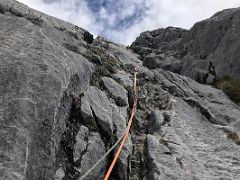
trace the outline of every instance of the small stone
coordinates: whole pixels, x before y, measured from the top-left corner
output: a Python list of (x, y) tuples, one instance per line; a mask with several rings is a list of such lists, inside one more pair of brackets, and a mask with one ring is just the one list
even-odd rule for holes
[(54, 179), (55, 180), (62, 180), (64, 178), (65, 174), (64, 170), (61, 168), (59, 168), (56, 172)]

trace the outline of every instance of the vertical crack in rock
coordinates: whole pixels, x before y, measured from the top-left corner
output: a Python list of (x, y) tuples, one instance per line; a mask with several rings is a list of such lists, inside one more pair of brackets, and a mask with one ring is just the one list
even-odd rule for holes
[(108, 133), (104, 131), (100, 124), (98, 119), (92, 107), (91, 108), (92, 114), (95, 120), (97, 126), (97, 130), (99, 133), (101, 137), (101, 138), (103, 141), (105, 145), (105, 147), (108, 147), (111, 141), (111, 137)]
[[(82, 164), (84, 160), (84, 162), (88, 161), (85, 156), (85, 155), (89, 156), (89, 153), (93, 153), (99, 156), (95, 151), (93, 142), (99, 143), (99, 139), (102, 140), (105, 147), (101, 147), (105, 150), (112, 144), (114, 135), (110, 136), (103, 129), (100, 125), (97, 117), (92, 107), (90, 107), (91, 112), (95, 122), (96, 122), (96, 126), (93, 130), (81, 125), (88, 123), (83, 118), (81, 114), (81, 100), (80, 98), (72, 102), (72, 107), (70, 112), (70, 116), (66, 123), (66, 129), (62, 136), (61, 142), (61, 146), (59, 152), (57, 156), (57, 169), (59, 170), (60, 168), (64, 170), (64, 177), (61, 177), (61, 179), (68, 180), (74, 180), (78, 178), (81, 173), (85, 172), (85, 168), (91, 166), (90, 164)], [(78, 137), (83, 139), (79, 142), (76, 142), (76, 135), (78, 135), (80, 127), (85, 127), (88, 133), (83, 137)], [(76, 143), (78, 143), (81, 149), (75, 149)], [(87, 178), (97, 177), (98, 175), (90, 176)], [(77, 153), (79, 157), (75, 157), (75, 153)], [(100, 135), (98, 139), (96, 132)], [(93, 161), (97, 161), (99, 159), (93, 159)], [(91, 135), (89, 134), (89, 130), (91, 130)], [(80, 145), (81, 142), (85, 144)], [(110, 154), (109, 159), (112, 158)], [(89, 138), (91, 137), (91, 143)], [(79, 133), (84, 133), (83, 131)], [(75, 152), (75, 150), (80, 152)], [(94, 158), (99, 158), (98, 156)], [(93, 163), (95, 162), (90, 162)]]
[(64, 169), (65, 175), (63, 178), (65, 180), (73, 180), (77, 178), (79, 174), (80, 173), (76, 171), (74, 167), (74, 156), (73, 154), (74, 150), (74, 146), (76, 142), (76, 136), (79, 130), (81, 123), (80, 125), (81, 119), (81, 115), (78, 110), (77, 111), (76, 105), (81, 100), (76, 100), (72, 102), (72, 107), (70, 111), (70, 115), (66, 123), (66, 128), (62, 136), (60, 143), (60, 149), (57, 155), (57, 165), (55, 165), (61, 167)]
[[(132, 134), (131, 134), (133, 145), (133, 150), (132, 155), (130, 159), (129, 174), (129, 180), (136, 180), (147, 179), (148, 175), (148, 166), (146, 153), (147, 151), (147, 143), (146, 139), (148, 132), (148, 126), (147, 111), (145, 110), (141, 110), (137, 107), (137, 112), (135, 117), (133, 121), (132, 130)], [(133, 104), (134, 95), (132, 91), (130, 90), (128, 94), (129, 96), (129, 104)], [(141, 87), (138, 93), (139, 98), (137, 99), (141, 99), (143, 95), (142, 87)], [(143, 103), (143, 104), (141, 109), (145, 109), (147, 105)]]

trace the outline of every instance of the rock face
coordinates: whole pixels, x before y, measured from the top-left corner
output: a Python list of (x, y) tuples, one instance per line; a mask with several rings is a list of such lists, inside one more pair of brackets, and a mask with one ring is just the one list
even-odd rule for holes
[[(238, 39), (234, 38), (239, 31), (239, 9), (226, 10), (205, 21), (198, 23), (189, 31), (176, 28), (168, 28), (144, 33), (133, 43), (132, 47), (138, 54), (132, 52), (124, 46), (112, 43), (100, 37), (95, 38), (87, 31), (68, 23), (43, 14), (13, 0), (0, 0), (0, 139), (0, 179), (7, 180), (24, 180), (53, 179), (74, 180), (80, 177), (95, 164), (114, 143), (124, 135), (133, 102), (133, 73), (137, 71), (138, 85), (138, 100), (137, 111), (130, 134), (121, 154), (111, 175), (111, 179), (149, 179), (153, 180), (164, 179), (239, 179), (240, 169), (239, 147), (240, 143), (240, 108), (226, 97), (222, 91), (194, 81), (212, 71), (212, 77), (225, 75), (222, 66), (226, 65), (226, 72), (233, 76), (238, 75), (239, 69), (237, 57)], [(117, 149), (113, 150), (85, 179), (103, 179)], [(230, 58), (233, 68), (229, 70), (226, 58)], [(173, 97), (175, 102), (170, 106)], [(193, 78), (184, 77), (179, 73)]]
[(150, 64), (156, 68), (160, 67), (164, 69), (190, 77), (202, 83), (207, 83), (212, 82), (215, 77), (219, 77), (228, 76), (239, 79), (240, 65), (239, 55), (240, 55), (238, 50), (240, 46), (239, 36), (240, 20), (240, 8), (228, 9), (218, 13), (206, 20), (197, 23), (188, 31), (183, 29), (171, 27), (164, 29), (159, 29), (154, 31), (142, 33), (131, 46), (134, 51), (141, 55), (142, 59), (150, 54), (155, 53), (153, 58), (158, 60), (156, 62), (144, 64)]

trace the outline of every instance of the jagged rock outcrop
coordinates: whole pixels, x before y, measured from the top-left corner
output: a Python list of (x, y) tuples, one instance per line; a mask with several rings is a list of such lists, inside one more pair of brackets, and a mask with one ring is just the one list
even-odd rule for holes
[[(193, 80), (175, 73), (181, 73), (184, 58), (202, 54), (206, 55), (204, 63), (211, 57), (218, 57), (213, 52), (221, 51), (224, 46), (219, 46), (206, 51), (201, 48), (205, 46), (203, 41), (200, 49), (183, 49), (182, 43), (186, 40), (190, 47), (194, 47), (196, 42), (190, 37), (203, 32), (196, 33), (198, 24), (189, 32), (185, 30), (174, 28), (168, 28), (142, 34), (148, 40), (139, 38), (134, 44), (140, 56), (123, 46), (108, 41), (100, 37), (95, 38), (88, 32), (71, 24), (43, 14), (12, 0), (0, 0), (0, 7), (0, 118), (0, 179), (7, 180), (14, 180), (61, 179), (72, 180), (77, 179), (81, 176), (99, 160), (103, 155), (124, 133), (133, 103), (134, 96), (132, 87), (133, 81), (133, 73), (137, 71), (138, 85), (138, 98), (137, 111), (130, 134), (116, 165), (111, 175), (111, 179), (152, 179), (239, 179), (240, 173), (239, 145), (240, 119), (240, 107), (229, 100), (223, 92), (210, 86), (200, 84)], [(86, 179), (103, 179), (116, 150), (103, 160)], [(237, 21), (238, 9), (224, 11), (203, 22), (204, 26), (211, 27), (211, 21), (221, 24), (228, 14), (234, 13), (233, 22)], [(215, 71), (221, 74), (221, 68), (217, 68), (219, 61), (212, 61)], [(153, 61), (159, 68), (149, 67), (147, 61)], [(239, 41), (235, 40), (230, 41), (226, 40), (232, 46)], [(194, 59), (189, 65), (198, 67)], [(219, 40), (214, 38), (213, 42), (219, 45)], [(160, 58), (167, 63), (159, 62)], [(226, 62), (221, 59), (220, 65)], [(235, 55), (232, 51), (233, 63)], [(166, 71), (160, 68), (167, 69), (174, 72)], [(232, 33), (238, 33), (233, 28)], [(220, 42), (225, 42), (223, 37)], [(199, 41), (205, 40), (201, 37)], [(190, 54), (195, 51), (195, 55)], [(236, 68), (233, 73), (237, 72)]]
[[(228, 9), (216, 14), (210, 18), (195, 24), (189, 31), (179, 28), (169, 27), (165, 29), (160, 29), (152, 31), (148, 31), (141, 34), (131, 46), (134, 51), (141, 55), (143, 61), (147, 67), (156, 68), (160, 67), (173, 72), (190, 77), (202, 83), (211, 83), (217, 77), (229, 76), (235, 79), (239, 79), (240, 65), (239, 55), (240, 55), (238, 50), (240, 46), (239, 36), (240, 22), (240, 11), (239, 7), (234, 9)], [(151, 54), (153, 60), (144, 58)]]

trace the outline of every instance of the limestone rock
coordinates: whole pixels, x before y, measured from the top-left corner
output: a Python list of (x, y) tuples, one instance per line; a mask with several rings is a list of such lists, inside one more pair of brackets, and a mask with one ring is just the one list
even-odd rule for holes
[[(1, 156), (0, 179), (12, 180), (19, 179), (52, 179), (55, 173), (54, 171), (55, 157), (60, 146), (61, 137), (65, 129), (65, 121), (69, 117), (73, 96), (78, 96), (88, 88), (91, 75), (93, 71), (93, 66), (81, 55), (68, 50), (63, 44), (64, 38), (69, 40), (73, 38), (68, 33), (58, 30), (53, 24), (59, 26), (63, 25), (68, 29), (71, 25), (55, 19), (49, 16), (45, 15), (40, 18), (41, 14), (15, 1), (2, 0), (0, 3), (1, 14), (0, 12), (0, 42), (1, 40), (0, 51), (1, 56), (0, 65), (0, 120), (1, 118), (0, 133), (1, 143), (0, 152)], [(83, 30), (78, 30), (79, 35), (82, 36)], [(34, 17), (37, 21), (39, 16), (39, 23), (33, 22)]]
[(97, 123), (107, 136), (111, 137), (113, 131), (112, 112), (111, 104), (107, 97), (105, 93), (100, 90), (96, 87), (92, 86), (90, 86), (86, 92), (85, 95), (87, 98), (91, 108), (93, 117), (97, 117), (94, 119), (98, 122)]
[(114, 80), (110, 78), (106, 77), (104, 77), (102, 78), (104, 85), (105, 85), (107, 89), (113, 97), (115, 100), (117, 105), (122, 106), (126, 106), (128, 105), (128, 101), (127, 92), (125, 88), (119, 84)]
[[(76, 168), (80, 173), (82, 175), (88, 170), (104, 155), (105, 151), (105, 147), (103, 142), (99, 133), (91, 132), (88, 137), (88, 140), (86, 148), (83, 152), (82, 154), (80, 168), (79, 165), (76, 165)], [(94, 178), (94, 179), (98, 178), (99, 179), (103, 179), (106, 166), (106, 160), (104, 160), (85, 178), (89, 180)]]
[[(228, 9), (215, 14), (215, 15), (208, 19), (197, 23), (188, 31), (180, 28), (169, 27), (165, 29), (159, 29), (152, 31), (148, 31), (143, 33), (132, 43), (131, 48), (140, 55), (144, 59), (148, 53), (156, 53), (155, 59), (158, 54), (164, 54), (166, 59), (167, 57), (174, 56), (177, 61), (182, 61), (183, 65), (181, 71), (174, 71), (171, 69), (168, 70), (190, 77), (202, 83), (206, 83), (206, 77), (209, 73), (218, 77), (228, 76), (239, 79), (240, 77), (239, 73), (240, 69), (239, 52), (240, 41), (238, 40), (240, 24), (240, 11), (239, 7), (234, 9)], [(155, 63), (151, 68), (159, 67), (159, 65)], [(214, 72), (210, 71), (209, 68), (213, 68)], [(211, 67), (206, 64), (211, 63)]]
[[(227, 74), (239, 78), (239, 39), (233, 37), (239, 37), (239, 8), (225, 10), (204, 21), (198, 23), (189, 31), (178, 28), (170, 27), (142, 33), (132, 45), (130, 49), (100, 37), (95, 38), (87, 31), (69, 23), (57, 19), (31, 9), (13, 0), (0, 0), (0, 140), (0, 179), (9, 180), (67, 179), (72, 180), (77, 179), (93, 166), (124, 133), (130, 116), (134, 98), (133, 85), (133, 74), (137, 71), (137, 111), (127, 140), (111, 175), (110, 179), (167, 179), (171, 180), (180, 179), (239, 179), (240, 171), (239, 147), (240, 143), (240, 106), (231, 101), (222, 91), (204, 83), (211, 83), (214, 79)], [(90, 174), (86, 179), (103, 179), (107, 168), (112, 159), (116, 148)], [(172, 99), (176, 99), (176, 105), (170, 109), (169, 105)], [(170, 111), (175, 113), (165, 114)]]

